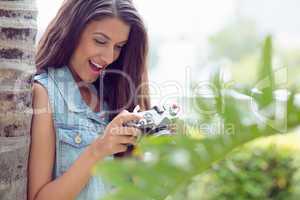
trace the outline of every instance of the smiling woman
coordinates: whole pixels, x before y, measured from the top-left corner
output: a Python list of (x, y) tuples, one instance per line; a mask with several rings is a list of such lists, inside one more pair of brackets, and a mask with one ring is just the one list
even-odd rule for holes
[(30, 151), (29, 168), (29, 183), (28, 196), (29, 200), (38, 199), (87, 199), (92, 200), (101, 198), (110, 192), (111, 188), (103, 179), (94, 177), (91, 172), (96, 162), (106, 159), (112, 159), (114, 155), (126, 152), (129, 144), (135, 144), (139, 131), (135, 128), (122, 126), (129, 121), (140, 119), (139, 115), (128, 112), (138, 105), (143, 109), (149, 109), (149, 104), (146, 59), (148, 48), (147, 34), (143, 23), (131, 0), (66, 0), (49, 26), (39, 43), (36, 58), (37, 72), (34, 77), (33, 92), (33, 104), (34, 112), (31, 129), (32, 142)]

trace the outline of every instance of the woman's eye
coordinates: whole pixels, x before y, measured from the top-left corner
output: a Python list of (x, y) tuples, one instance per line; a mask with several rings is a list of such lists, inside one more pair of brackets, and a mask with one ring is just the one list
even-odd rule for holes
[(124, 46), (116, 46), (116, 49), (121, 50), (123, 47)]
[(95, 42), (98, 44), (102, 44), (102, 45), (106, 43), (106, 42), (99, 40), (95, 39)]

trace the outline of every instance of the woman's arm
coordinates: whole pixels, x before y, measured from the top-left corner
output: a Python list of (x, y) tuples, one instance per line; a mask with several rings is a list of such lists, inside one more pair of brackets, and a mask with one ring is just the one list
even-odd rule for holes
[(31, 144), (29, 162), (28, 200), (40, 200), (44, 199), (51, 200), (53, 199), (58, 200), (62, 199), (65, 200), (74, 199), (80, 192), (87, 183), (91, 175), (91, 170), (94, 164), (99, 160), (101, 160), (102, 155), (98, 155), (97, 158), (93, 155), (90, 146), (85, 150), (70, 168), (69, 170), (60, 177), (52, 181), (52, 172), (55, 160), (55, 131), (54, 129), (51, 111), (48, 99), (48, 95), (45, 88), (37, 83), (33, 83), (33, 106), (34, 114), (32, 119), (31, 134)]
[(55, 133), (50, 106), (48, 99), (48, 95), (45, 88), (38, 83), (34, 83), (33, 88), (33, 107), (34, 113), (31, 128), (31, 145), (29, 161), (29, 169), (28, 200), (67, 200), (74, 199), (80, 192), (87, 183), (91, 175), (92, 168), (97, 161), (101, 160), (106, 156), (126, 151), (127, 147), (127, 144), (135, 144), (136, 138), (140, 133), (137, 129), (130, 127), (124, 127), (123, 124), (132, 120), (136, 120), (141, 118), (139, 115), (123, 111), (110, 122), (106, 128), (102, 137), (99, 137), (90, 145), (85, 150), (68, 170), (63, 175), (52, 181), (52, 173), (55, 160)]

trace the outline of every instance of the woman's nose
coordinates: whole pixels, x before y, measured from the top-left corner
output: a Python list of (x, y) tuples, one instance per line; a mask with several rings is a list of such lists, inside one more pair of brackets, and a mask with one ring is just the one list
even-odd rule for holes
[(107, 65), (111, 64), (114, 60), (114, 48), (112, 47), (113, 48), (108, 48), (105, 50), (106, 51), (102, 53), (102, 59), (105, 63)]

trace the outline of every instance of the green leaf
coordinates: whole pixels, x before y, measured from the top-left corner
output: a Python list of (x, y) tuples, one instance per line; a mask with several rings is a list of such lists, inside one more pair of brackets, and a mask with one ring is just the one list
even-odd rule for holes
[(272, 65), (272, 37), (268, 35), (264, 42), (263, 47), (260, 67), (258, 71), (258, 78), (255, 86), (258, 90), (262, 92), (262, 94), (257, 99), (261, 107), (264, 107), (270, 104), (273, 100), (273, 91), (275, 90), (275, 86), (274, 75)]

